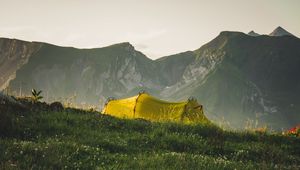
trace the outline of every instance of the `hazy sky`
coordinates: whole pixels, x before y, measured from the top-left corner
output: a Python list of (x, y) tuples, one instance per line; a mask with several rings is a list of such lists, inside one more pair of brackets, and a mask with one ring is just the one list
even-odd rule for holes
[(229, 30), (245, 32), (252, 30), (262, 34), (268, 34), (279, 25), (300, 38), (300, 0), (184, 0), (0, 0), (0, 37), (5, 37), (22, 39), (32, 41), (42, 41), (65, 46), (72, 46), (82, 48), (101, 47), (121, 42), (129, 42), (149, 57), (154, 59), (159, 57), (189, 50), (195, 50), (218, 35), (222, 30)]

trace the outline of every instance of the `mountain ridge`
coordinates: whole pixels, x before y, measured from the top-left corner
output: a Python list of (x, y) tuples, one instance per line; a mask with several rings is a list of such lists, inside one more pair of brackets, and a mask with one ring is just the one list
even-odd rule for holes
[[(127, 41), (116, 43), (104, 46), (99, 47), (85, 48), (76, 47), (70, 46), (59, 45), (42, 41), (30, 41), (16, 38), (12, 38), (0, 37), (0, 39), (7, 40), (14, 40), (23, 42), (28, 43), (37, 43), (50, 45), (60, 47), (72, 48), (80, 50), (93, 50), (100, 49), (108, 47), (115, 47), (120, 46), (134, 48), (132, 49), (136, 50), (134, 46), (134, 45)], [(238, 31), (221, 31), (219, 35), (225, 34), (223, 35), (230, 34), (242, 34), (252, 36), (269, 36), (278, 37), (286, 35), (294, 36), (292, 37), (298, 38), (298, 37), (289, 32), (280, 26), (277, 26), (272, 32), (268, 34), (259, 34), (252, 30), (246, 34), (246, 33)], [(161, 58), (173, 55), (176, 55), (185, 52), (179, 52), (181, 53), (169, 54), (171, 55), (162, 56), (156, 59), (152, 59), (147, 56), (147, 58), (151, 59), (152, 60), (157, 60)], [(203, 46), (204, 46), (208, 43), (204, 43), (200, 48)], [(187, 50), (190, 51), (196, 51), (194, 50)], [(277, 33), (278, 31), (280, 33), (279, 34)], [(283, 30), (283, 34), (281, 32), (282, 32)], [(210, 42), (209, 40), (208, 44)]]
[[(228, 32), (223, 32), (210, 42), (198, 49), (198, 54), (199, 64), (193, 69), (201, 68), (198, 72), (191, 69), (190, 73), (197, 73), (198, 76), (192, 74), (189, 76), (191, 81), (185, 77), (186, 83), (180, 83), (173, 88), (168, 88), (167, 92), (171, 98), (179, 98), (183, 96), (195, 95), (208, 109), (216, 113), (220, 113), (228, 119), (238, 117), (238, 112), (248, 113), (249, 118), (255, 119), (256, 115), (260, 115), (261, 119), (267, 119), (275, 114), (276, 107), (287, 107), (288, 103), (283, 106), (273, 98), (275, 104), (271, 102), (269, 97), (274, 90), (286, 91), (292, 87), (283, 87), (284, 85), (299, 84), (298, 78), (294, 83), (289, 81), (294, 81), (296, 74), (300, 73), (299, 66), (300, 64), (299, 59), (300, 53), (298, 49), (300, 45), (299, 39), (292, 37), (272, 37), (268, 36), (252, 37), (245, 34), (235, 32), (231, 34)], [(268, 74), (261, 74), (271, 72), (263, 68), (270, 66), (270, 62), (274, 63), (275, 61), (272, 56), (281, 56), (276, 66), (274, 64), (273, 69), (284, 68), (289, 72), (278, 72), (270, 71), (277, 75), (281, 75), (282, 81), (277, 81), (275, 76), (269, 80), (272, 82), (278, 82), (278, 85), (267, 84), (263, 83), (266, 77), (257, 75), (264, 75), (268, 76)], [(239, 95), (231, 103), (225, 98), (237, 93), (237, 89), (240, 89)], [(296, 124), (299, 120), (297, 117), (297, 111), (285, 110), (285, 112), (293, 112), (293, 118), (289, 120), (298, 120), (291, 124)], [(293, 49), (298, 51), (294, 54), (288, 50), (284, 51), (281, 49)], [(287, 58), (282, 54), (286, 54), (294, 56), (293, 60)], [(289, 61), (292, 63), (281, 66), (281, 61), (285, 62)], [(291, 90), (287, 96), (293, 96), (294, 91)], [(228, 88), (223, 89), (223, 83), (227, 83)], [(273, 87), (273, 90), (268, 90), (269, 92), (265, 93), (268, 87)], [(206, 74), (204, 74), (206, 69), (212, 69)], [(244, 100), (244, 104), (234, 105)], [(294, 75), (289, 78), (285, 79), (286, 75)], [(290, 102), (298, 101), (299, 99), (294, 98)], [(266, 55), (270, 59), (263, 61)], [(259, 64), (258, 71), (253, 70)], [(263, 50), (262, 45), (269, 46)], [(287, 119), (276, 115), (282, 120)], [(252, 56), (259, 56), (256, 60)], [(232, 108), (241, 108), (235, 111)], [(194, 77), (201, 77), (200, 79), (194, 79)], [(226, 102), (224, 106), (219, 104)], [(295, 86), (291, 89), (295, 89), (298, 86)], [(257, 51), (254, 55), (252, 51)], [(262, 60), (265, 65), (261, 65)], [(287, 70), (293, 68), (294, 71)], [(249, 56), (241, 58), (240, 56)], [(231, 113), (237, 112), (236, 115)], [(179, 86), (183, 84), (181, 89)], [(297, 106), (300, 104), (292, 104)], [(213, 50), (213, 53), (208, 52)], [(248, 66), (244, 63), (249, 63)], [(243, 83), (237, 86), (238, 83)], [(245, 49), (243, 50), (236, 50), (238, 49)], [(243, 61), (246, 59), (250, 61)], [(239, 75), (236, 73), (243, 73)], [(214, 88), (212, 85), (216, 85)], [(244, 92), (245, 90), (250, 92)], [(284, 124), (282, 121), (280, 124)], [(213, 94), (216, 96), (211, 96)]]
[[(125, 42), (101, 48), (87, 49), (79, 49), (71, 47), (61, 47), (44, 43), (28, 58), (28, 62), (16, 69), (16, 75), (9, 84), (9, 89), (18, 94), (22, 90), (24, 94), (30, 92), (31, 88), (43, 89), (46, 100), (57, 100), (61, 97), (68, 101), (71, 95), (76, 97), (71, 102), (80, 103), (84, 102), (93, 104), (104, 103), (107, 97), (112, 96), (119, 98), (134, 95), (141, 90), (145, 90), (155, 96), (174, 101), (179, 100), (185, 100), (191, 96), (197, 97), (208, 111), (206, 116), (219, 122), (223, 117), (227, 120), (231, 120), (232, 126), (241, 128), (247, 119), (259, 119), (260, 125), (265, 123), (276, 129), (280, 127), (286, 127), (299, 121), (297, 113), (300, 109), (296, 101), (300, 100), (295, 94), (300, 91), (297, 84), (300, 84), (295, 74), (300, 73), (299, 51), (300, 43), (299, 39), (291, 36), (282, 36), (276, 37), (264, 35), (254, 37), (241, 32), (223, 31), (214, 39), (194, 51), (187, 51), (153, 60), (137, 50), (130, 43)], [(8, 47), (0, 44), (1, 51), (9, 51)], [(28, 43), (24, 45), (21, 41), (19, 46), (27, 49)]]

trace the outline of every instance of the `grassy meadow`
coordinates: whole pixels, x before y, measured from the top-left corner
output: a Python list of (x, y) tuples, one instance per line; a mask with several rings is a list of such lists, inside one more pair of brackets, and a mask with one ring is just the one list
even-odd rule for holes
[(295, 137), (287, 137), (280, 134), (258, 133), (248, 131), (242, 132), (225, 131), (214, 125), (187, 125), (172, 123), (155, 123), (142, 120), (124, 120), (100, 114), (99, 112), (68, 108), (57, 110), (48, 109), (48, 104), (38, 103), (27, 105), (26, 109), (5, 103), (0, 103), (0, 169), (252, 169), (300, 169), (300, 139)]

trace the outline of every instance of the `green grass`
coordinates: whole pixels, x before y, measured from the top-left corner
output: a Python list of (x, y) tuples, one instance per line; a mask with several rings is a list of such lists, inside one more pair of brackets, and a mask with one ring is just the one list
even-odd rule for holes
[(207, 125), (187, 125), (171, 123), (153, 123), (142, 120), (122, 120), (94, 112), (72, 109), (66, 109), (62, 112), (42, 111), (32, 111), (25, 113), (8, 109), (2, 112), (0, 107), (1, 124), (0, 153), (0, 169), (123, 169), (252, 169), (296, 169), (300, 168), (300, 139), (273, 134), (242, 132), (232, 132), (224, 131), (215, 126)]

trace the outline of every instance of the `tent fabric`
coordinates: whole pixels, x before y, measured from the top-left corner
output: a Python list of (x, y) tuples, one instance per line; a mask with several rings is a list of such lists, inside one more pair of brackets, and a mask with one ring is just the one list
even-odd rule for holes
[(153, 97), (146, 93), (141, 93), (141, 94), (129, 98), (116, 100), (112, 100), (107, 103), (102, 111), (103, 114), (108, 114), (116, 117), (128, 119), (134, 119), (139, 118), (152, 121), (169, 121), (174, 122), (193, 123), (204, 122), (208, 123), (209, 121), (205, 116), (203, 112), (203, 107), (194, 99), (183, 102), (169, 102), (157, 99)]

